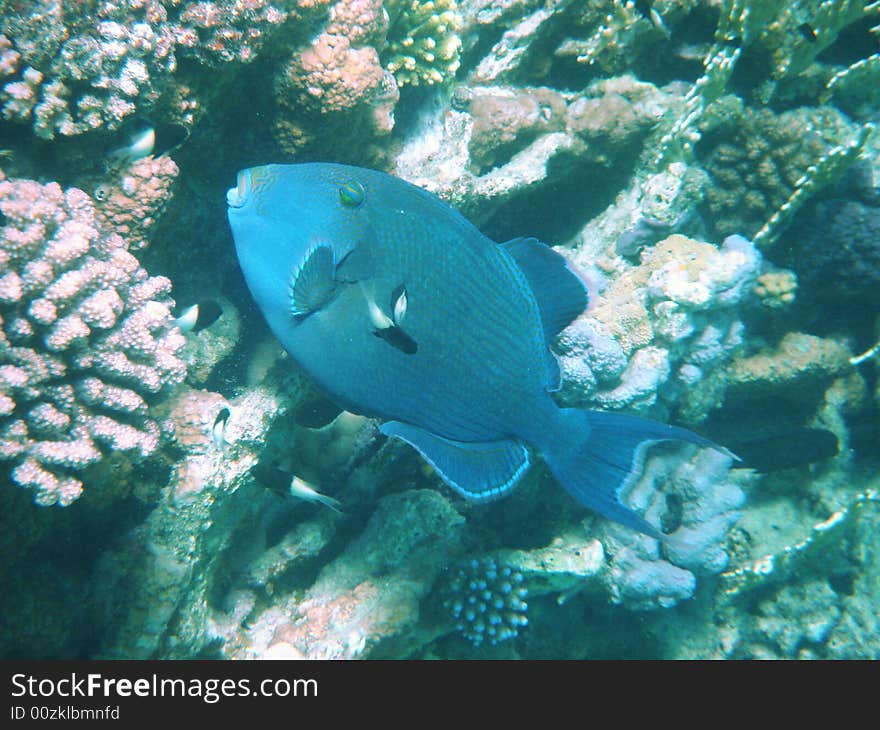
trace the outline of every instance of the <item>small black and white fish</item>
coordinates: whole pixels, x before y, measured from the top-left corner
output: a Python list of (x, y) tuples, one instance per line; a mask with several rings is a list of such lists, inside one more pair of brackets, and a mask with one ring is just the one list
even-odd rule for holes
[(216, 301), (212, 300), (205, 300), (187, 308), (174, 320), (174, 324), (184, 332), (198, 332), (206, 328), (215, 322), (222, 315), (222, 309)]
[(638, 12), (650, 21), (655, 28), (663, 33), (667, 38), (671, 36), (663, 21), (662, 17), (653, 6), (652, 0), (635, 0), (635, 6)]
[(392, 346), (406, 354), (415, 354), (418, 350), (418, 344), (401, 326), (406, 315), (408, 304), (407, 293), (404, 285), (398, 285), (391, 294), (391, 317), (385, 314), (372, 298), (365, 294), (374, 335), (382, 339)]
[(128, 136), (124, 144), (110, 151), (109, 158), (112, 163), (123, 165), (129, 164), (153, 154), (156, 142), (156, 136), (155, 129), (151, 126), (138, 128)]
[(132, 128), (124, 138), (124, 143), (110, 151), (109, 156), (110, 162), (114, 165), (128, 165), (150, 155), (161, 156), (181, 144), (188, 137), (188, 130), (184, 126), (177, 124), (141, 124)]
[(231, 414), (229, 408), (224, 407), (218, 413), (212, 427), (212, 440), (214, 447), (224, 452), (228, 444), (226, 437), (226, 428), (228, 420)]
[(251, 468), (250, 473), (255, 479), (266, 487), (280, 496), (289, 495), (297, 499), (309, 502), (314, 502), (322, 504), (336, 512), (341, 513), (341, 505), (339, 501), (318, 491), (304, 480), (281, 469), (260, 464), (258, 464)]

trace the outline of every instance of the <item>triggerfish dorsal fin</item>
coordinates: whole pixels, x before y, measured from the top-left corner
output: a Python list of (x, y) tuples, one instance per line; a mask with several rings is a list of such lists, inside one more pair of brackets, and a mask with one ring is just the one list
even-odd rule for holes
[(487, 442), (459, 442), (450, 440), (411, 425), (391, 420), (380, 427), (382, 433), (402, 440), (414, 447), (434, 468), (451, 488), (469, 500), (481, 502), (487, 502), (501, 497), (511, 489), (529, 467), (529, 453), (521, 443), (511, 440)]
[(301, 266), (293, 273), (290, 290), (290, 304), (291, 314), (298, 319), (302, 319), (326, 306), (336, 295), (337, 282), (334, 277), (336, 268), (333, 250), (326, 243), (312, 247)]
[(589, 294), (585, 283), (565, 258), (550, 247), (534, 238), (515, 238), (500, 245), (513, 257), (528, 282), (539, 308), (547, 344), (586, 309), (589, 301)]

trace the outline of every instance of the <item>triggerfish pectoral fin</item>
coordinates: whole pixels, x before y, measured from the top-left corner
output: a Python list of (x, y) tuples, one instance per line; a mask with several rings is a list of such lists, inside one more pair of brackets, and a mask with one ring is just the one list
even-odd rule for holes
[(683, 441), (729, 453), (709, 440), (686, 429), (629, 415), (564, 408), (559, 410), (560, 418), (558, 431), (550, 437), (542, 453), (550, 470), (563, 487), (585, 506), (606, 517), (657, 539), (664, 538), (659, 530), (622, 503), (621, 497), (641, 475), (647, 448), (654, 443), (671, 440)]
[(291, 313), (295, 318), (302, 319), (326, 306), (337, 294), (337, 283), (335, 279), (336, 266), (333, 251), (328, 245), (317, 245), (308, 253), (303, 263), (294, 274), (291, 281), (290, 298)]
[(382, 425), (380, 431), (386, 435), (398, 438), (410, 444), (432, 465), (448, 485), (467, 499), (485, 502), (500, 498), (512, 488), (529, 467), (529, 457), (527, 449), (520, 443), (510, 440), (487, 442), (457, 442), (433, 434), (420, 428), (392, 420)]

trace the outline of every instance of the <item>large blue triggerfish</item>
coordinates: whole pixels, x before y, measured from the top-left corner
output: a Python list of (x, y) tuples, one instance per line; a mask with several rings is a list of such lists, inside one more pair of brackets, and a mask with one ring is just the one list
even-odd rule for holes
[(519, 238), (500, 244), (493, 242), (438, 197), (382, 172), (336, 164), (262, 165), (239, 172), (236, 186), (227, 192), (228, 216), (246, 283), (272, 330), (299, 366), (342, 408), (384, 420), (382, 433), (404, 440), (420, 452), (451, 488), (470, 500), (488, 502), (509, 492), (530, 466), (530, 446), (540, 454), (559, 483), (586, 507), (653, 537), (661, 538), (659, 530), (621, 503), (620, 493), (640, 474), (644, 447), (657, 441), (679, 440), (716, 448), (710, 441), (684, 429), (628, 415), (558, 407), (551, 394), (560, 387), (560, 368), (549, 347), (556, 335), (586, 309), (589, 295), (586, 284), (564, 257), (534, 238)]

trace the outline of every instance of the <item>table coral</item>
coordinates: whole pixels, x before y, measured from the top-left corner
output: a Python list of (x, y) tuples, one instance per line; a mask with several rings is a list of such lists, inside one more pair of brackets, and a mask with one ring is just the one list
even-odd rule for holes
[(78, 473), (110, 451), (121, 451), (140, 459), (156, 450), (161, 436), (159, 424), (149, 415), (148, 400), (164, 388), (183, 379), (184, 366), (178, 355), (184, 339), (171, 320), (170, 282), (165, 277), (149, 277), (118, 234), (103, 231), (93, 203), (82, 190), (20, 179), (0, 182), (0, 210), (3, 214), (0, 294), (0, 459), (11, 461), (13, 482), (33, 489), (36, 503), (68, 505), (82, 493), (83, 485)]

